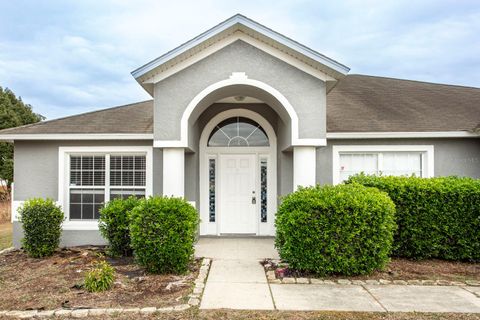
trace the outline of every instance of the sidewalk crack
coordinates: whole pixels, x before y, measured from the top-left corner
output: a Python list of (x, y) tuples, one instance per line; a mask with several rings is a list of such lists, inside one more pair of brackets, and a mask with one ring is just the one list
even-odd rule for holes
[(360, 286), (377, 302), (385, 312), (389, 312), (385, 306), (381, 303), (379, 299), (378, 299), (363, 285)]

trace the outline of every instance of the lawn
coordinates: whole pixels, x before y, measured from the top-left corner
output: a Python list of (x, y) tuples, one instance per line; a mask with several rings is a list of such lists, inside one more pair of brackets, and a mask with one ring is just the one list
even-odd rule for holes
[(175, 275), (169, 274), (163, 275), (147, 274), (145, 270), (134, 263), (132, 258), (106, 259), (116, 270), (116, 277), (114, 287), (108, 291), (97, 293), (91, 293), (85, 290), (82, 286), (85, 274), (94, 262), (104, 255), (103, 248), (93, 247), (76, 247), (57, 250), (52, 257), (40, 259), (30, 258), (22, 251), (16, 251), (0, 256), (0, 310), (56, 309), (61, 308), (91, 308), (164, 307), (186, 303), (197, 275), (200, 261), (195, 261), (190, 267), (190, 271), (184, 275)]
[(9, 222), (5, 223), (0, 224), (0, 250), (7, 248), (12, 246), (12, 224)]
[(285, 320), (289, 319), (296, 320), (311, 320), (315, 319), (322, 320), (419, 320), (480, 320), (480, 314), (458, 314), (446, 313), (442, 314), (434, 313), (427, 314), (417, 313), (381, 313), (327, 312), (322, 312), (260, 311), (213, 310), (199, 310), (196, 308), (192, 308), (184, 312), (174, 313), (159, 314), (147, 316), (141, 316), (137, 314), (105, 316), (99, 317), (89, 317), (89, 319), (96, 319), (100, 320), (109, 319), (129, 320), (140, 319), (151, 320), (155, 319), (162, 320), (172, 320), (176, 319), (189, 320), (197, 320), (240, 319), (271, 320)]

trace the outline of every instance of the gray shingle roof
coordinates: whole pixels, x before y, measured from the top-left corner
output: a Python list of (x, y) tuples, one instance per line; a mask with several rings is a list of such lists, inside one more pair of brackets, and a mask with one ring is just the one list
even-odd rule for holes
[(360, 75), (348, 75), (338, 83), (334, 89), (327, 95), (327, 132), (417, 132), (440, 131), (472, 131), (480, 122), (480, 88), (465, 87), (379, 77)]
[(98, 134), (111, 133), (146, 134), (153, 133), (153, 100), (152, 100), (105, 109), (67, 117), (9, 129), (1, 130), (0, 134), (48, 134), (77, 133), (81, 134), (88, 133)]
[[(418, 132), (441, 131), (479, 131), (480, 121), (480, 88), (456, 86), (360, 75), (348, 75), (340, 81), (327, 97), (327, 132)], [(141, 102), (87, 113), (0, 131), (0, 135), (21, 134), (72, 134), (81, 133), (99, 134), (106, 133), (149, 134), (153, 133), (153, 100)]]

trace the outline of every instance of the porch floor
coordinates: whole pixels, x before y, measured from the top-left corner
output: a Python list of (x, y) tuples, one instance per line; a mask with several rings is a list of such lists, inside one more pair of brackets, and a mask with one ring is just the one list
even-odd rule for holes
[(215, 260), (249, 260), (258, 261), (267, 258), (278, 259), (278, 253), (274, 246), (274, 237), (200, 237), (200, 238), (195, 246), (195, 255), (198, 257), (204, 257), (211, 258)]

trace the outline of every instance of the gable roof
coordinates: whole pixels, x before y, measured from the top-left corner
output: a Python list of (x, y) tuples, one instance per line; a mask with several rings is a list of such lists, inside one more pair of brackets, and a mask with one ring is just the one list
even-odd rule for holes
[(263, 25), (240, 14), (237, 14), (181, 45), (131, 72), (132, 76), (148, 91), (151, 91), (144, 81), (151, 78), (153, 73), (171, 68), (186, 60), (201, 51), (207, 48), (211, 48), (213, 43), (218, 42), (238, 31), (251, 37), (251, 38), (258, 39), (274, 48), (284, 52), (310, 66), (322, 71), (336, 79), (342, 77), (347, 74), (350, 69), (344, 65), (275, 31)]
[(339, 81), (327, 96), (327, 132), (420, 132), (463, 131), (474, 132), (480, 122), (480, 88), (440, 84), (362, 75), (349, 75)]
[[(480, 88), (466, 87), (361, 75), (349, 75), (339, 81), (337, 85), (327, 96), (327, 133), (370, 133), (411, 132), (415, 133), (446, 132), (445, 136), (459, 136), (447, 133), (461, 131), (472, 134), (463, 136), (480, 136)], [(153, 139), (153, 100), (141, 102), (28, 125), (0, 131), (0, 140), (33, 139), (38, 135), (38, 139), (47, 137), (49, 135), (65, 140), (77, 135), (80, 139), (86, 135), (100, 135), (98, 139), (110, 135), (110, 139), (125, 139), (125, 134), (131, 139)]]

